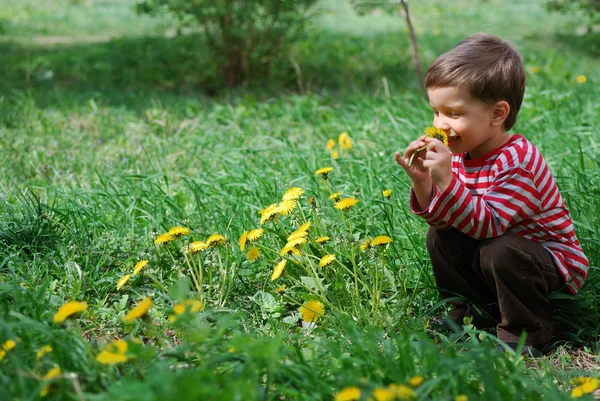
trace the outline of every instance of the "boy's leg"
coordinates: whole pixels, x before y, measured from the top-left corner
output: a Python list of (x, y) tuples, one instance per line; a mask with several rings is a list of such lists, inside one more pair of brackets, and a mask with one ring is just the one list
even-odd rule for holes
[(504, 342), (518, 342), (523, 329), (527, 332), (526, 345), (537, 345), (546, 344), (552, 335), (553, 327), (553, 321), (548, 294), (564, 286), (564, 280), (559, 273), (549, 252), (541, 245), (528, 239), (511, 234), (506, 234), (501, 236), (481, 241), (473, 263), (473, 269), (479, 268), (489, 288), (493, 290), (497, 297), (502, 320), (497, 327), (497, 337)]

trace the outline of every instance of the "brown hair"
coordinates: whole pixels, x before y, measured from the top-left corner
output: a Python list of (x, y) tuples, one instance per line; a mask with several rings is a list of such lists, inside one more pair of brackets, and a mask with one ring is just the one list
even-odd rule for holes
[(472, 96), (482, 101), (491, 104), (504, 99), (510, 106), (510, 111), (504, 123), (504, 127), (508, 131), (514, 126), (521, 106), (524, 94), (526, 77), (522, 57), (511, 43), (501, 40), (499, 37), (487, 34), (476, 34), (465, 39), (452, 49), (439, 56), (429, 68), (426, 74), (425, 83), (426, 88), (436, 88), (454, 86), (467, 85)]

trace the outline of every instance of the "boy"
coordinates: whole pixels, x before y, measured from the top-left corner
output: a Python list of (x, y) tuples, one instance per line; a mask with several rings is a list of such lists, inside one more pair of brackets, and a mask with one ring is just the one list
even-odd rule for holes
[[(508, 133), (516, 121), (525, 90), (525, 73), (522, 57), (511, 44), (491, 35), (477, 34), (462, 41), (454, 48), (440, 56), (427, 71), (425, 84), (434, 115), (433, 126), (447, 132), (448, 148), (439, 140), (422, 136), (408, 145), (402, 156), (396, 152), (396, 160), (412, 180), (410, 203), (412, 212), (424, 218), (430, 226), (426, 243), (437, 285), (443, 298), (453, 298), (454, 309), (448, 318), (461, 325), (463, 317), (477, 315), (468, 303), (456, 299), (466, 298), (496, 324), (497, 337), (514, 349), (523, 331), (527, 333), (525, 344), (528, 351), (537, 354), (548, 342), (553, 332), (553, 322), (548, 294), (566, 287), (575, 295), (587, 276), (588, 262), (576, 237), (569, 212), (566, 208), (554, 179), (539, 151), (521, 135)], [(418, 151), (413, 163), (409, 166), (410, 156)]]

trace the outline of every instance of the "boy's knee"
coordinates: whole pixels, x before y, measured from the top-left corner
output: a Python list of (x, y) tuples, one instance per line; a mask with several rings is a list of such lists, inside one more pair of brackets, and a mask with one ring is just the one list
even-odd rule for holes
[(511, 242), (511, 238), (507, 237), (496, 237), (490, 239), (484, 240), (479, 249), (480, 266), (484, 273), (492, 273), (495, 275), (502, 275), (506, 272), (515, 272), (515, 254), (518, 250)]

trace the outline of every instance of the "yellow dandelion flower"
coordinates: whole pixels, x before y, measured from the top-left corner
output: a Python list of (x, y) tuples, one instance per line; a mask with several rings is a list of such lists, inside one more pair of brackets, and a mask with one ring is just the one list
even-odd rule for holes
[(133, 274), (135, 275), (139, 274), (142, 269), (149, 263), (149, 260), (140, 260), (134, 267), (134, 269)]
[(424, 381), (424, 380), (423, 376), (413, 376), (415, 377), (411, 377), (408, 382), (413, 387), (419, 387)]
[(246, 243), (247, 241), (248, 231), (244, 231), (240, 238), (239, 242), (240, 250), (243, 251), (245, 250)]
[(341, 194), (343, 193), (341, 192), (336, 192), (329, 195), (329, 199), (335, 202), (338, 202)]
[(370, 245), (371, 241), (369, 237), (366, 237), (364, 241), (361, 243), (360, 247), (360, 251), (364, 251), (370, 247)]
[(307, 222), (303, 224), (296, 230), (296, 232), (307, 231), (308, 231), (312, 223), (311, 222)]
[(360, 389), (358, 387), (354, 386), (350, 386), (343, 389), (335, 395), (334, 400), (337, 401), (355, 401), (360, 399), (361, 393)]
[(326, 149), (329, 151), (335, 147), (336, 143), (333, 139), (329, 139), (326, 144)]
[(175, 237), (178, 237), (191, 234), (191, 230), (189, 228), (180, 226), (177, 226), (172, 228), (166, 233)]
[(260, 252), (259, 248), (255, 247), (253, 247), (248, 251), (246, 256), (250, 262), (255, 262), (260, 256)]
[(579, 386), (574, 388), (571, 391), (571, 397), (574, 398), (579, 398), (583, 396), (584, 394), (583, 390)]
[(392, 191), (391, 189), (386, 189), (382, 191), (382, 194), (384, 197), (389, 199), (391, 197)]
[(320, 301), (316, 300), (308, 300), (298, 309), (302, 316), (302, 320), (305, 322), (315, 322), (325, 313), (324, 306)]
[(250, 231), (247, 236), (248, 241), (255, 241), (259, 239), (263, 234), (264, 233), (264, 229), (260, 228), (257, 228)]
[(426, 137), (437, 139), (444, 143), (445, 146), (448, 146), (448, 138), (447, 134), (444, 130), (434, 127), (426, 127), (423, 133)]
[(337, 159), (339, 156), (339, 152), (337, 150), (333, 150), (332, 152), (331, 150), (331, 158), (333, 159)]
[[(56, 378), (61, 375), (61, 370), (59, 366), (55, 366), (55, 367), (50, 369), (43, 377), (44, 382), (45, 381), (50, 381)], [(48, 384), (44, 386), (40, 392), (40, 396), (42, 397), (46, 396), (49, 392), (51, 387), (50, 384)]]
[(468, 397), (466, 395), (462, 394), (455, 397), (455, 401), (468, 401)]
[(391, 385), (387, 387), (396, 394), (396, 396), (402, 400), (412, 400), (416, 398), (416, 395), (414, 391), (409, 387), (403, 384), (391, 384)]
[(88, 304), (85, 302), (72, 301), (66, 303), (60, 307), (53, 317), (53, 322), (58, 323), (62, 322), (72, 315), (85, 311), (88, 307)]
[(576, 81), (580, 84), (582, 84), (586, 82), (587, 81), (587, 77), (584, 75), (579, 75), (578, 77), (577, 75)]
[(174, 240), (175, 240), (175, 236), (172, 235), (168, 233), (165, 233), (160, 235), (155, 239), (154, 244), (155, 245), (159, 245), (170, 242)]
[(116, 340), (106, 345), (104, 349), (96, 356), (96, 361), (102, 364), (113, 365), (122, 363), (126, 362), (130, 359), (126, 354), (128, 349), (128, 345), (127, 341), (123, 340)]
[(340, 200), (336, 203), (334, 207), (337, 209), (342, 210), (347, 210), (351, 208), (356, 205), (359, 201), (357, 199), (351, 198), (347, 198)]
[(281, 286), (274, 290), (276, 293), (280, 293), (284, 292), (287, 287), (286, 284), (282, 284)]
[(174, 314), (170, 315), (168, 319), (171, 324), (176, 320), (177, 316), (184, 314), (187, 310), (188, 313), (196, 313), (202, 311), (203, 307), (204, 307), (201, 301), (197, 300), (185, 300), (185, 301), (178, 303), (173, 306), (173, 310)]
[(540, 68), (536, 66), (531, 66), (530, 69), (531, 73), (535, 73), (534, 74), (539, 72), (540, 70)]
[(308, 232), (306, 231), (294, 231), (288, 236), (287, 241), (292, 241), (298, 238), (300, 238), (308, 236)]
[(297, 200), (303, 193), (304, 195), (304, 191), (302, 188), (296, 187), (290, 187), (284, 194), (282, 198), (283, 201), (292, 200)]
[(326, 236), (323, 236), (316, 239), (316, 242), (320, 244), (324, 244), (330, 240), (330, 237)]
[(315, 196), (311, 196), (308, 200), (308, 204), (310, 205), (314, 205), (315, 203)]
[(120, 290), (129, 280), (131, 276), (130, 274), (126, 274), (118, 280), (116, 287), (117, 290)]
[(338, 140), (338, 142), (340, 146), (340, 148), (344, 150), (348, 150), (352, 148), (352, 142), (347, 132), (343, 132), (339, 135)]
[(223, 235), (219, 234), (214, 234), (210, 236), (209, 236), (206, 241), (207, 246), (215, 246), (222, 245), (225, 243), (226, 239)]
[(288, 254), (292, 253), (296, 255), (300, 255), (300, 253), (299, 249), (296, 248), (296, 246), (291, 246), (288, 244), (287, 244), (281, 249), (280, 254), (280, 256), (284, 256)]
[(188, 245), (187, 250), (188, 253), (194, 253), (201, 252), (209, 247), (210, 246), (206, 243), (201, 241), (194, 241)]
[(571, 384), (578, 385), (571, 392), (571, 397), (577, 398), (582, 396), (586, 394), (589, 394), (593, 392), (598, 388), (600, 384), (600, 380), (594, 378), (586, 377), (578, 377), (580, 378), (575, 378), (571, 380)]
[(284, 259), (283, 259), (276, 265), (271, 276), (271, 281), (273, 281), (280, 277), (286, 265), (287, 261)]
[(16, 347), (16, 343), (14, 340), (10, 339), (9, 339), (2, 344), (1, 348), (5, 351), (9, 351), (15, 348)]
[(393, 242), (392, 238), (389, 237), (384, 235), (381, 235), (376, 237), (371, 241), (370, 246), (375, 247), (373, 246), (385, 245)]
[(378, 388), (374, 389), (372, 394), (375, 401), (390, 401), (395, 399), (396, 398), (396, 394), (391, 390), (387, 388)]
[(279, 203), (278, 209), (278, 213), (281, 215), (289, 215), (295, 208), (297, 204), (296, 200), (286, 200)]
[(318, 169), (315, 173), (315, 175), (327, 176), (333, 169), (332, 167), (325, 167)]
[(36, 360), (40, 360), (43, 356), (53, 351), (53, 349), (50, 345), (46, 345), (42, 347), (36, 352)]
[(279, 204), (273, 204), (260, 211), (259, 214), (261, 215), (260, 224), (261, 225), (262, 225), (266, 222), (271, 220), (276, 217), (279, 212)]
[(136, 319), (143, 317), (148, 311), (152, 304), (152, 297), (147, 297), (141, 301), (132, 309), (128, 312), (124, 318), (125, 322), (130, 322)]
[(329, 254), (324, 256), (320, 259), (319, 264), (320, 267), (324, 267), (332, 263), (332, 262), (336, 260), (336, 256), (333, 254)]

